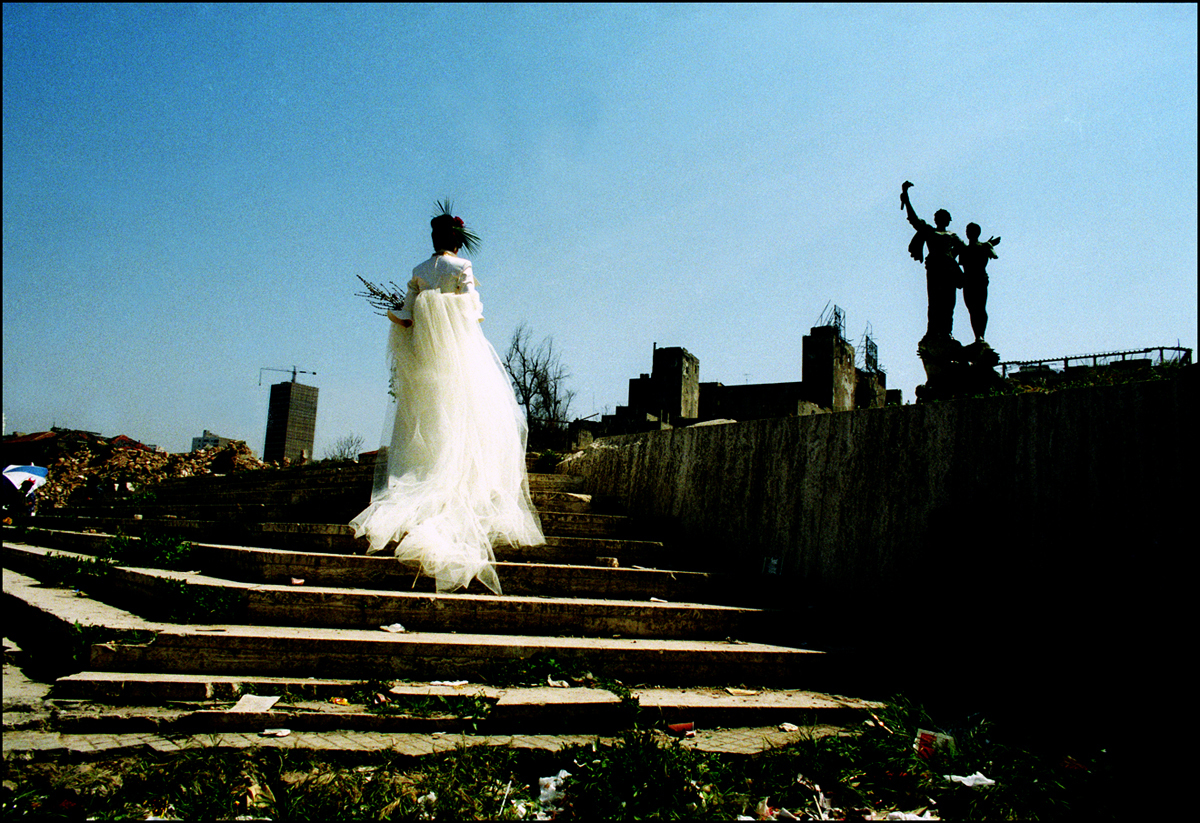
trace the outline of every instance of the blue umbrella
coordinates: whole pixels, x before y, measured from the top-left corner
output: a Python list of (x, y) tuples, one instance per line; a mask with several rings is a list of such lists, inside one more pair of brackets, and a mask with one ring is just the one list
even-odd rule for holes
[(20, 489), (23, 483), (31, 479), (34, 484), (30, 490), (35, 490), (47, 482), (48, 469), (32, 465), (10, 465), (3, 470), (3, 476), (13, 484), (16, 488)]

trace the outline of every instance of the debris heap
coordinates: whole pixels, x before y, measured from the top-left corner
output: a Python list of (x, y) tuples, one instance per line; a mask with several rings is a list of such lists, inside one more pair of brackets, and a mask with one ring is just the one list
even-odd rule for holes
[(227, 445), (189, 453), (171, 454), (149, 450), (144, 447), (120, 447), (97, 438), (77, 441), (48, 462), (49, 472), (46, 484), (38, 490), (39, 510), (90, 502), (111, 502), (152, 491), (155, 485), (167, 479), (212, 474), (220, 475), (272, 467), (255, 457), (244, 441), (233, 441)]

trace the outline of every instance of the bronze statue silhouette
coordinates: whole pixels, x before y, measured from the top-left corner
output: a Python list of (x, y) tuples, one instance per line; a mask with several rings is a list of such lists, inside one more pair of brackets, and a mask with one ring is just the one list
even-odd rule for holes
[(982, 227), (972, 222), (966, 226), (967, 244), (960, 250), (959, 259), (963, 272), (962, 283), (963, 301), (968, 310), (976, 342), (983, 342), (987, 324), (986, 302), (989, 281), (986, 268), (989, 259), (998, 259), (994, 248), (1002, 239), (994, 236), (985, 242), (979, 242)]
[(957, 259), (965, 245), (957, 235), (947, 230), (952, 218), (948, 210), (940, 209), (934, 215), (935, 226), (931, 226), (916, 215), (909, 198), (908, 190), (913, 184), (907, 181), (902, 185), (901, 204), (916, 232), (909, 246), (909, 252), (918, 263), (924, 260), (927, 275), (928, 315), (926, 341), (951, 336), (957, 289), (963, 277)]

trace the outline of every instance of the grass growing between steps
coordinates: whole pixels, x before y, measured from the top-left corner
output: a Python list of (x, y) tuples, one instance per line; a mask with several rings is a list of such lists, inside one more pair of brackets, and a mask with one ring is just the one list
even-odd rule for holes
[(365, 710), (373, 714), (418, 717), (448, 717), (461, 718), (475, 727), (488, 716), (493, 705), (482, 693), (451, 695), (407, 695), (391, 693), (391, 689), (396, 681), (375, 680), (362, 682), (356, 685), (347, 696), (349, 703), (363, 706)]
[(154, 568), (183, 571), (199, 568), (199, 553), (196, 545), (173, 536), (156, 534), (148, 532), (139, 538), (118, 533), (111, 540), (100, 556), (119, 565)]
[[(140, 538), (116, 534), (95, 557), (80, 557), (52, 552), (45, 557), (38, 575), (43, 585), (55, 588), (74, 588), (84, 592), (101, 593), (116, 566), (184, 571), (196, 569), (202, 564), (198, 545), (171, 536), (148, 533)], [(185, 580), (163, 579), (157, 583), (162, 592), (160, 597), (147, 601), (139, 601), (144, 608), (135, 610), (147, 617), (178, 623), (238, 622), (245, 613), (245, 594), (236, 590), (227, 590), (220, 587), (190, 584)]]
[[(105, 579), (114, 566), (126, 566), (183, 571), (198, 568), (199, 557), (196, 545), (170, 536), (149, 534), (139, 538), (121, 534), (114, 535), (96, 556), (84, 558), (52, 552), (45, 557), (40, 578), (43, 584), (50, 587), (65, 587), (83, 589)], [(23, 537), (23, 533), (15, 539)]]
[[(55, 758), (27, 761), (6, 757), (3, 778), (4, 819), (62, 817), (122, 817), (231, 818), (242, 814), (275, 820), (532, 819), (540, 812), (558, 819), (736, 819), (740, 814), (759, 819), (782, 819), (780, 808), (810, 819), (880, 819), (890, 810), (931, 814), (940, 819), (1058, 819), (1064, 817), (1113, 818), (1121, 786), (1104, 751), (1030, 749), (998, 736), (998, 730), (979, 717), (950, 730), (957, 743), (955, 751), (938, 750), (928, 759), (919, 758), (912, 745), (917, 728), (939, 728), (920, 708), (897, 701), (874, 722), (845, 735), (808, 739), (754, 756), (717, 755), (689, 749), (653, 730), (631, 730), (615, 740), (549, 752), (478, 746), (415, 759), (391, 752), (331, 755), (291, 749), (222, 750), (202, 747), (172, 755), (154, 753), (84, 762)], [(980, 770), (996, 784), (975, 790), (946, 780), (946, 774), (971, 775)], [(558, 796), (541, 796), (538, 780), (567, 771)]]

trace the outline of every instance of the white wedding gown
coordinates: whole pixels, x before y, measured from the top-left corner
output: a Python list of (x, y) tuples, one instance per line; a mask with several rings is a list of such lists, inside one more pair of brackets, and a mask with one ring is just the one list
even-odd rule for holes
[[(451, 591), (467, 586), (474, 577), (498, 595), (502, 591), (494, 565), (493, 545), (537, 545), (545, 542), (530, 496), (525, 458), (527, 426), (501, 359), (481, 331), (481, 307), (467, 261), (448, 256), (439, 261), (436, 255), (422, 279), (415, 270), (406, 305), (414, 324), (406, 328), (392, 322), (388, 341), (392, 402), (378, 459), (372, 503), (352, 521), (356, 536), (367, 536), (372, 554), (399, 540), (394, 553), (399, 560), (419, 563), (423, 572), (436, 580), (437, 591)], [(465, 272), (452, 263), (466, 263)]]

